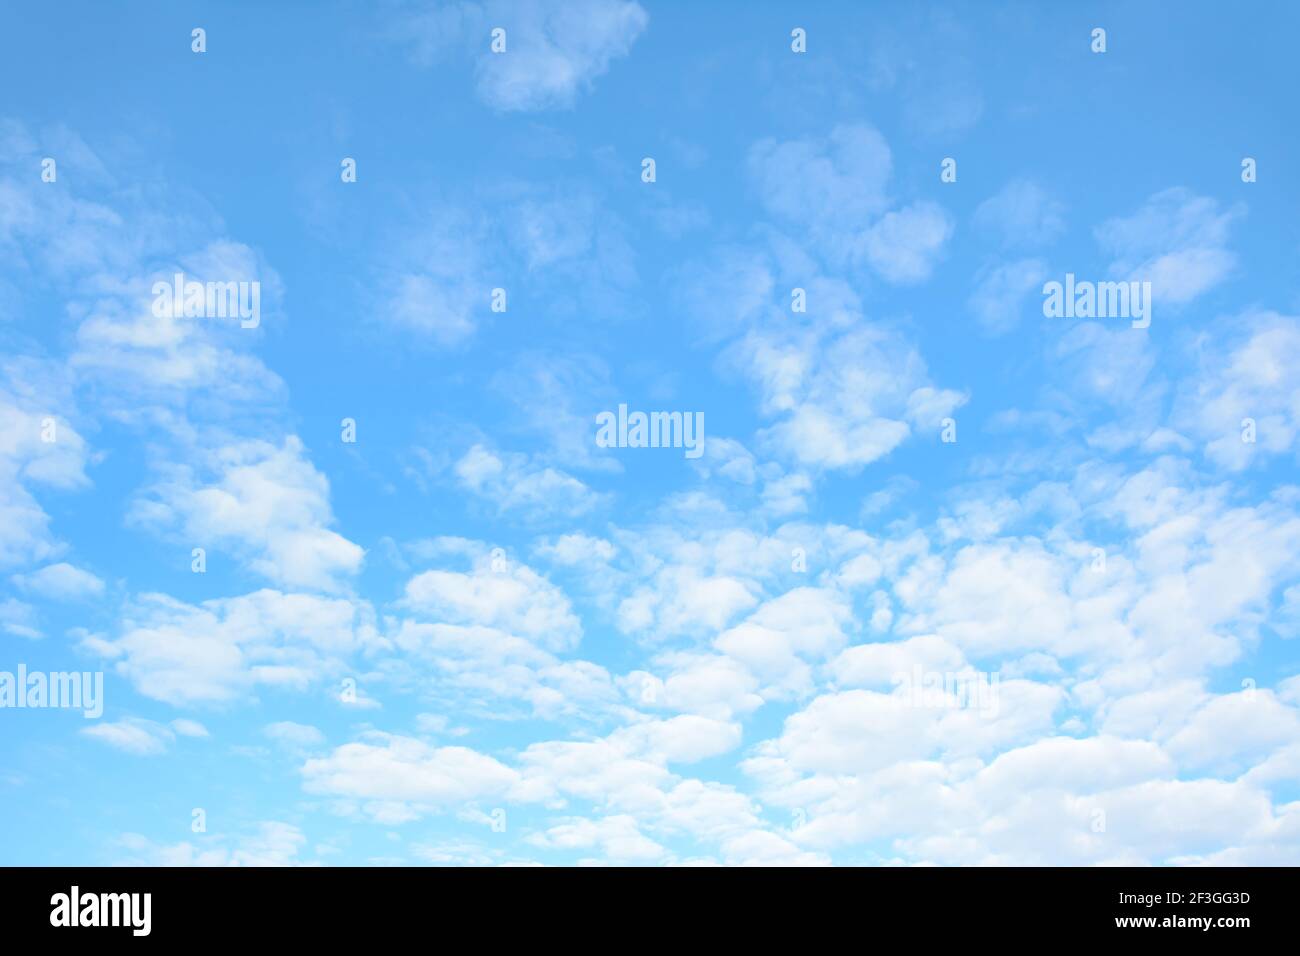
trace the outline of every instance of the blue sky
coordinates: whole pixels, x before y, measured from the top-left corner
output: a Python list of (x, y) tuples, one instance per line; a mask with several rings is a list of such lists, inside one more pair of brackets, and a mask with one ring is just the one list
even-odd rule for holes
[[(1300, 408), (1300, 149), (1293, 122), (1295, 8), (1279, 1), (1244, 15), (1213, 4), (720, 4), (575, 2), (11, 5), (0, 42), (0, 671), (103, 673), (103, 715), (67, 708), (0, 708), (0, 862), (28, 864), (1091, 864), (1300, 863), (1300, 489), (1295, 480)], [(705, 450), (598, 447), (596, 415), (619, 408), (704, 415)], [(1151, 320), (1046, 317), (1043, 285), (1066, 278), (1151, 285)], [(258, 283), (259, 320), (156, 315), (153, 285), (180, 272), (196, 282)], [(949, 686), (937, 697), (908, 693), (916, 674)]]

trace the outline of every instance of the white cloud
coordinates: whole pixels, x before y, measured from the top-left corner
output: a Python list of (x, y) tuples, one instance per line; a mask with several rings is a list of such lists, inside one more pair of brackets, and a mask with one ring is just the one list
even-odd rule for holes
[(967, 662), (959, 649), (948, 641), (932, 635), (924, 635), (904, 640), (855, 645), (841, 652), (831, 664), (831, 671), (840, 685), (846, 687), (894, 688), (898, 676), (910, 676), (913, 668), (918, 667), (927, 672), (956, 673), (966, 668)]
[(1064, 205), (1033, 180), (1012, 180), (996, 194), (983, 202), (976, 208), (973, 218), (976, 228), (994, 236), (1007, 248), (1038, 248), (1053, 242), (1064, 230)]
[(888, 281), (899, 284), (919, 283), (929, 277), (943, 247), (953, 233), (953, 225), (944, 210), (933, 202), (923, 201), (886, 213), (862, 236), (863, 250), (867, 260), (876, 271)]
[[(1293, 452), (1300, 429), (1300, 379), (1294, 372), (1300, 365), (1300, 319), (1271, 312), (1245, 316), (1236, 321), (1245, 328), (1245, 337), (1235, 336), (1230, 346), (1200, 352), (1201, 369), (1185, 380), (1173, 416), (1173, 426), (1184, 432), (1204, 439), (1206, 455), (1216, 463), (1233, 470), (1241, 470), (1265, 456)], [(1247, 418), (1254, 422), (1253, 437), (1248, 432)]]
[(485, 288), (466, 282), (440, 281), (441, 277), (425, 274), (405, 274), (394, 280), (394, 290), (387, 304), (387, 315), (394, 324), (426, 334), (443, 348), (458, 345), (472, 336), (476, 327), (475, 312), (482, 307)]
[(403, 822), (426, 812), (439, 812), (477, 800), (504, 798), (521, 780), (518, 772), (489, 757), (465, 747), (436, 747), (412, 738), (370, 731), (358, 741), (337, 747), (327, 756), (308, 759), (301, 768), (306, 791), (361, 803), (364, 812), (380, 821)]
[(609, 860), (645, 863), (660, 859), (667, 854), (665, 848), (642, 834), (634, 817), (627, 815), (616, 815), (597, 819), (575, 818), (558, 824), (537, 835), (530, 840), (537, 846), (566, 850), (599, 848)]
[[(282, 398), (285, 384), (249, 351), (275, 319), (280, 291), (279, 278), (251, 248), (226, 238), (205, 240), (167, 265), (151, 269), (144, 260), (123, 264), (121, 278), (115, 278), (96, 297), (77, 329), (75, 350), (67, 362), (83, 383), (96, 385), (99, 411), (123, 421), (185, 435), (192, 427), (184, 416), (206, 417), (213, 402), (227, 409), (259, 405)], [(260, 323), (257, 330), (241, 328), (239, 319), (221, 320), (154, 316), (152, 287), (156, 281), (171, 282), (176, 272), (183, 272), (190, 281), (256, 282), (260, 291)], [(156, 211), (131, 211), (131, 219), (157, 217)], [(138, 225), (143, 232), (157, 227), (151, 223)]]
[[(406, 19), (400, 32), (405, 41), (413, 44), (417, 61), (430, 62), (452, 50), (472, 53), (480, 97), (498, 111), (530, 111), (567, 108), (609, 68), (612, 61), (626, 56), (648, 22), (648, 16), (639, 3), (617, 0), (541, 0), (521, 5), (495, 0), (482, 3), (462, 3), (429, 9)], [(506, 53), (490, 52), (491, 31), (499, 27), (506, 31)]]
[(598, 504), (601, 498), (581, 481), (558, 469), (533, 464), (527, 455), (494, 452), (482, 444), (474, 444), (454, 466), (453, 470), (462, 488), (482, 497), (495, 505), (498, 513), (519, 512), (530, 519), (557, 516), (576, 517), (590, 510)]
[[(1053, 375), (1061, 384), (1068, 387), (1077, 401), (1091, 400), (1102, 403), (1104, 407), (1136, 417), (1143, 411), (1150, 396), (1157, 393), (1150, 378), (1157, 365), (1158, 355), (1147, 337), (1135, 338), (1130, 329), (1110, 323), (1083, 321), (1068, 327), (1057, 342), (1052, 356), (1059, 361)], [(1112, 420), (1091, 434), (1092, 440), (1123, 424), (1124, 417)], [(1147, 436), (1147, 429), (1138, 428), (1128, 441), (1119, 446), (1130, 445)]]
[(887, 186), (892, 170), (892, 155), (888, 145), (878, 131), (866, 125), (839, 125), (823, 140), (810, 139), (779, 142), (769, 139), (756, 143), (749, 153), (748, 163), (762, 202), (775, 215), (816, 229), (823, 227), (845, 227), (879, 215), (888, 207)]
[(6, 633), (32, 640), (38, 640), (44, 636), (37, 626), (38, 622), (36, 608), (31, 605), (13, 598), (0, 600), (0, 625)]
[(753, 485), (758, 478), (757, 458), (741, 443), (733, 439), (711, 435), (706, 437), (704, 453), (700, 458), (692, 460), (692, 467), (706, 479), (715, 475), (743, 485)]
[(1229, 230), (1233, 222), (1244, 214), (1244, 206), (1238, 204), (1224, 211), (1215, 199), (1197, 196), (1185, 188), (1172, 188), (1153, 195), (1133, 216), (1113, 218), (1097, 228), (1096, 235), (1100, 245), (1115, 257), (1110, 266), (1111, 274), (1127, 280), (1152, 282), (1156, 313), (1162, 303), (1183, 306), (1228, 278), (1236, 264), (1236, 255), (1227, 248)]
[[(983, 271), (977, 278), (977, 286), (967, 302), (983, 329), (990, 334), (1003, 334), (1019, 324), (1023, 316), (1025, 297), (1040, 290), (1047, 273), (1046, 263), (1040, 259), (1030, 258), (1001, 263)], [(1032, 312), (1042, 313), (1038, 307)]]
[(684, 303), (696, 320), (695, 334), (703, 341), (711, 342), (733, 334), (741, 329), (765, 308), (771, 308), (775, 281), (772, 266), (760, 252), (727, 246), (706, 262), (689, 262), (682, 268), (680, 288)]
[(190, 605), (161, 594), (145, 594), (127, 607), (116, 640), (92, 640), (88, 646), (114, 661), (116, 671), (127, 677), (142, 695), (177, 705), (212, 704), (234, 700), (259, 686), (304, 688), (312, 683), (346, 674), (346, 660), (360, 649), (378, 644), (370, 608), (345, 600), (264, 590), (247, 595)]
[(702, 574), (699, 569), (688, 566), (666, 566), (656, 575), (652, 586), (641, 586), (619, 604), (617, 614), (618, 627), (626, 633), (643, 633), (659, 639), (677, 634), (721, 629), (737, 614), (757, 603), (752, 589), (746, 582), (730, 576)]
[(769, 831), (753, 830), (723, 841), (722, 848), (727, 864), (735, 866), (825, 866), (830, 864), (830, 858), (826, 855), (802, 850), (788, 838)]
[(297, 826), (277, 821), (262, 822), (252, 833), (233, 839), (216, 835), (201, 838), (197, 844), (184, 841), (169, 845), (160, 845), (139, 834), (124, 834), (116, 843), (131, 855), (115, 864), (127, 866), (199, 867), (256, 866), (260, 867), (305, 865), (299, 859), (299, 855), (308, 839)]
[(361, 567), (364, 550), (328, 527), (333, 521), (328, 481), (311, 463), (300, 440), (291, 436), (280, 447), (257, 440), (223, 446), (209, 456), (205, 470), (213, 474), (211, 482), (200, 479), (191, 466), (174, 466), (136, 502), (131, 515), (139, 524), (177, 533), (189, 547), (228, 547), (246, 560), (250, 569), (277, 584), (337, 591)]
[[(546, 719), (603, 712), (617, 703), (618, 695), (610, 675), (603, 667), (581, 660), (561, 661), (529, 640), (489, 627), (423, 623), (404, 620), (391, 639), (407, 658), (406, 665), (427, 664), (433, 667), (432, 675), (420, 669), (410, 676), (426, 689), (436, 690), (440, 699), (454, 704), (461, 713), (491, 715), (495, 720), (533, 715)], [(514, 713), (507, 703), (513, 699), (529, 703), (532, 712)]]
[(84, 469), (90, 454), (84, 440), (65, 415), (73, 403), (66, 384), (51, 367), (27, 359), (11, 358), (0, 364), (0, 569), (55, 558), (61, 547), (50, 531), (50, 520), (33, 493), (33, 485), (68, 490), (89, 485)]
[(780, 754), (794, 769), (831, 774), (874, 772), (898, 763), (943, 755), (954, 757), (994, 752), (1009, 745), (1026, 742), (1052, 728), (1052, 715), (1064, 696), (1059, 689), (1027, 681), (1003, 681), (995, 688), (997, 708), (961, 707), (952, 697), (942, 706), (930, 706), (928, 701), (907, 694), (903, 687), (889, 694), (854, 689), (815, 698), (806, 708), (787, 719), (781, 738), (759, 748), (760, 755)]
[(501, 110), (533, 110), (571, 107), (578, 94), (609, 69), (611, 61), (626, 56), (648, 22), (648, 15), (639, 4), (625, 0), (550, 0), (523, 6), (490, 4), (488, 14), (507, 29), (511, 43), (507, 55), (479, 54), (475, 65), (481, 93), (488, 103)]
[(774, 517), (786, 517), (807, 512), (808, 508), (807, 498), (813, 492), (813, 482), (808, 475), (801, 473), (791, 473), (768, 481), (763, 485), (761, 496), (765, 513)]
[(838, 336), (809, 332), (752, 332), (740, 346), (750, 375), (761, 385), (763, 412), (782, 419), (762, 432), (760, 437), (804, 467), (856, 470), (888, 454), (911, 435), (914, 426), (937, 438), (943, 419), (966, 400), (959, 392), (932, 387), (924, 363), (916, 349), (888, 329), (867, 326)]
[(882, 136), (870, 125), (837, 125), (826, 138), (779, 142), (769, 139), (754, 144), (748, 159), (749, 172), (764, 206), (780, 219), (802, 227), (817, 247), (836, 265), (869, 265), (889, 282), (907, 284), (925, 280), (954, 229), (948, 214), (935, 203), (922, 200), (896, 210), (887, 189), (892, 169), (891, 151)]
[(688, 652), (671, 652), (656, 657), (656, 664), (666, 670), (668, 677), (662, 678), (645, 671), (635, 671), (627, 675), (623, 683), (626, 688), (640, 703), (723, 720), (753, 711), (764, 702), (758, 693), (759, 681), (742, 663), (726, 655)]
[(537, 545), (536, 552), (540, 557), (555, 564), (566, 566), (578, 566), (593, 562), (606, 563), (614, 558), (617, 552), (616, 548), (609, 540), (580, 533), (560, 535), (553, 540), (545, 540)]
[(899, 589), (906, 604), (928, 608), (899, 625), (910, 632), (933, 632), (972, 655), (1040, 648), (1060, 648), (1070, 629), (1071, 602), (1065, 591), (1064, 572), (1059, 563), (1039, 547), (1016, 548), (1000, 543), (991, 546), (971, 545), (960, 550), (942, 577), (932, 578), (933, 569), (916, 568), (916, 576), (904, 578), (906, 584), (928, 577), (924, 597), (905, 586)]
[(153, 721), (137, 718), (127, 718), (116, 722), (101, 722), (80, 730), (83, 735), (99, 741), (115, 749), (137, 756), (151, 756), (164, 753), (175, 738), (175, 733), (165, 725)]
[(206, 728), (200, 723), (190, 719), (179, 718), (171, 721), (170, 725), (173, 731), (182, 736), (197, 738), (206, 738), (210, 736)]
[(1294, 707), (1286, 706), (1266, 689), (1217, 696), (1207, 701), (1182, 727), (1162, 741), (1165, 750), (1178, 761), (1180, 766), (1192, 770), (1207, 770), (1220, 773), (1244, 770), (1285, 745), (1300, 741), (1300, 715)]
[(273, 741), (291, 750), (308, 749), (325, 742), (325, 735), (316, 727), (291, 721), (282, 721), (269, 724), (263, 728), (262, 733)]
[(550, 810), (567, 808), (571, 799), (587, 801), (601, 808), (590, 817), (565, 815), (534, 835), (529, 842), (544, 848), (597, 850), (612, 862), (632, 857), (648, 860), (666, 856), (658, 837), (685, 834), (712, 841), (733, 838), (760, 828), (755, 803), (729, 786), (673, 776), (663, 764), (670, 760), (694, 761), (734, 747), (740, 734), (737, 726), (696, 718), (641, 722), (603, 739), (584, 741), (549, 741), (532, 744), (519, 756), (517, 769), (463, 747), (436, 747), (411, 739), (373, 732), (323, 758), (307, 761), (302, 770), (307, 791), (334, 797), (343, 810), (359, 810), (381, 823), (397, 823), (457, 808), (462, 819), (487, 820), (486, 806), (496, 803), (545, 803)]
[(1176, 781), (1173, 762), (1156, 743), (1102, 736), (1081, 740), (1052, 736), (1013, 748), (984, 766), (977, 762), (906, 761), (872, 767), (856, 760), (857, 774), (805, 775), (769, 751), (746, 764), (771, 802), (804, 808), (809, 821), (793, 833), (801, 845), (832, 847), (862, 841), (888, 841), (906, 861), (972, 865), (1150, 864), (1172, 862), (1180, 847), (1235, 848), (1244, 855), (1276, 853), (1278, 834), (1266, 795), (1244, 784), (1212, 780)]
[[(553, 313), (577, 316), (586, 310), (634, 312), (640, 305), (624, 292), (638, 282), (635, 254), (621, 221), (594, 190), (578, 188), (529, 187), (520, 183), (506, 202), (492, 193), (429, 203), (405, 221), (396, 238), (384, 246), (372, 276), (379, 320), (412, 333), (415, 342), (446, 351), (464, 348), (479, 331), (507, 323), (519, 300), (544, 295)], [(538, 381), (553, 373), (551, 369), (527, 368), (527, 381), (509, 381), (506, 391), (518, 393), (536, 419), (553, 418), (559, 409), (545, 403), (538, 407)], [(582, 364), (557, 357), (550, 364)], [(563, 378), (568, 370), (555, 369), (556, 377)], [(504, 286), (505, 276), (518, 277)], [(553, 429), (567, 423), (552, 421)], [(500, 288), (505, 300), (495, 298)]]
[(29, 574), (15, 576), (15, 581), (22, 590), (53, 600), (85, 600), (103, 595), (104, 582), (93, 574), (62, 561)]
[(741, 740), (741, 727), (737, 723), (694, 715), (685, 714), (662, 720), (651, 720), (619, 729), (609, 736), (609, 742), (619, 748), (645, 757), (657, 763), (691, 763), (728, 752), (736, 748)]
[(851, 608), (842, 595), (826, 589), (802, 587), (793, 589), (762, 604), (743, 622), (722, 633), (713, 643), (717, 649), (743, 663), (779, 696), (780, 692), (807, 693), (813, 688), (813, 674), (808, 662), (817, 663), (838, 650), (847, 642), (846, 628), (851, 624)]
[(524, 638), (543, 648), (554, 651), (571, 649), (577, 645), (582, 635), (581, 625), (564, 593), (526, 565), (511, 560), (479, 557), (470, 573), (438, 570), (427, 571), (410, 578), (405, 587), (405, 604), (423, 616), (438, 619), (450, 624), (473, 625), (498, 629)]

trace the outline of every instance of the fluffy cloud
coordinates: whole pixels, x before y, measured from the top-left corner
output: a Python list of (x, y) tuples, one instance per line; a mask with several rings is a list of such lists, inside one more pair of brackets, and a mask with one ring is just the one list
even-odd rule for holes
[(116, 672), (129, 679), (140, 694), (177, 705), (221, 703), (234, 700), (259, 686), (304, 688), (316, 681), (345, 674), (347, 661), (353, 654), (379, 643), (369, 607), (345, 600), (264, 590), (240, 597), (215, 599), (194, 606), (160, 594), (143, 595), (127, 607), (116, 639), (91, 638), (87, 647), (113, 661)]
[(1296, 437), (1300, 432), (1300, 383), (1292, 371), (1300, 366), (1300, 320), (1272, 312), (1245, 316), (1238, 320), (1245, 333), (1225, 331), (1233, 343), (1226, 349), (1208, 350), (1201, 355), (1201, 368), (1185, 381), (1173, 418), (1174, 427), (1206, 441), (1205, 452), (1212, 461), (1233, 470), (1241, 470), (1269, 455), (1293, 452)]
[(933, 202), (919, 202), (885, 213), (861, 238), (863, 254), (874, 270), (891, 283), (905, 284), (921, 282), (929, 277), (943, 247), (953, 233), (951, 221), (942, 208)]
[(441, 205), (423, 220), (423, 228), (387, 254), (379, 281), (385, 291), (381, 314), (393, 325), (413, 331), (442, 348), (457, 347), (472, 337), (481, 318), (489, 312), (492, 283), (489, 278), (490, 266), (485, 250), (488, 237), (488, 223), (454, 206)]
[(189, 737), (207, 737), (207, 731), (198, 723), (190, 720), (180, 719), (173, 721), (171, 726), (140, 718), (127, 718), (114, 722), (100, 722), (81, 730), (82, 734), (123, 752), (138, 756), (150, 756), (164, 753), (177, 735)]
[(575, 517), (595, 507), (601, 498), (581, 481), (558, 469), (532, 464), (526, 455), (493, 452), (482, 444), (475, 444), (454, 465), (453, 470), (462, 488), (494, 504), (498, 513), (517, 512), (532, 518), (555, 516)]
[(629, 752), (645, 755), (656, 762), (667, 763), (690, 763), (731, 751), (740, 744), (741, 728), (737, 723), (692, 715), (681, 715), (664, 720), (652, 720), (631, 725), (616, 731), (609, 737), (610, 743)]
[(654, 663), (668, 674), (664, 678), (645, 671), (634, 671), (627, 676), (623, 684), (642, 706), (654, 706), (724, 720), (753, 711), (763, 703), (763, 698), (757, 693), (760, 683), (748, 668), (733, 658), (720, 654), (708, 654), (677, 651), (659, 655)]
[(310, 463), (300, 440), (290, 436), (280, 447), (257, 441), (226, 445), (209, 456), (210, 481), (203, 481), (190, 466), (175, 466), (136, 503), (132, 517), (141, 524), (178, 534), (193, 547), (228, 547), (246, 560), (250, 569), (279, 585), (335, 590), (343, 586), (343, 580), (359, 570), (364, 554), (361, 548), (328, 527), (333, 521), (327, 479)]
[(847, 639), (846, 631), (851, 619), (851, 608), (842, 596), (830, 590), (804, 587), (794, 589), (761, 605), (746, 620), (722, 633), (714, 642), (716, 648), (744, 664), (778, 694), (782, 691), (805, 693), (813, 687), (813, 676), (808, 661), (818, 662), (842, 647)]
[(277, 821), (268, 821), (260, 824), (252, 832), (233, 838), (217, 835), (202, 838), (198, 843), (184, 842), (168, 845), (160, 845), (139, 834), (124, 834), (116, 844), (129, 855), (115, 864), (126, 866), (205, 867), (246, 866), (269, 867), (304, 865), (298, 858), (308, 839), (297, 826)]
[(291, 721), (281, 721), (266, 725), (263, 729), (263, 734), (276, 743), (292, 750), (311, 748), (325, 742), (324, 734), (314, 726), (302, 724)]
[(653, 587), (641, 587), (620, 603), (618, 610), (618, 622), (621, 629), (629, 633), (643, 632), (663, 636), (722, 627), (739, 612), (752, 606), (756, 599), (745, 582), (730, 576), (701, 574), (697, 569), (687, 566), (665, 567), (656, 577)]
[[(626, 56), (649, 20), (642, 6), (628, 0), (542, 0), (522, 5), (490, 0), (484, 3), (462, 3), (423, 10), (405, 19), (403, 41), (411, 43), (417, 62), (430, 62), (453, 52), (473, 52), (479, 95), (496, 110), (527, 111), (567, 108), (608, 69), (612, 61)], [(492, 53), (489, 48), (492, 30), (499, 27), (506, 31), (506, 53)]]
[(93, 574), (63, 561), (40, 569), (29, 574), (16, 576), (15, 581), (22, 590), (53, 600), (83, 600), (98, 597), (104, 593), (104, 582)]
[(579, 533), (561, 535), (553, 540), (544, 541), (537, 546), (537, 554), (552, 563), (568, 566), (581, 565), (593, 560), (606, 562), (613, 558), (617, 552), (616, 547), (608, 540)]
[(1176, 305), (1186, 304), (1227, 279), (1236, 265), (1236, 256), (1227, 246), (1230, 226), (1245, 213), (1241, 204), (1223, 210), (1215, 199), (1195, 195), (1185, 188), (1173, 188), (1154, 194), (1133, 216), (1114, 218), (1096, 229), (1097, 240), (1114, 258), (1110, 266), (1111, 275), (1121, 279), (1152, 282), (1154, 300), (1158, 309), (1161, 303)]
[(856, 470), (888, 454), (912, 434), (914, 427), (937, 437), (944, 418), (966, 400), (959, 392), (932, 387), (920, 354), (896, 334), (880, 327), (865, 327), (837, 336), (818, 333), (753, 333), (743, 342), (742, 351), (752, 375), (761, 386), (763, 412), (781, 419), (762, 433), (763, 439), (801, 465), (818, 468)]
[(1013, 180), (995, 195), (984, 201), (976, 208), (973, 218), (976, 228), (995, 237), (1004, 247), (1035, 249), (1051, 243), (1064, 231), (1064, 205), (1033, 180)]
[(538, 846), (566, 850), (599, 848), (605, 857), (610, 860), (643, 863), (655, 861), (666, 855), (665, 848), (642, 834), (635, 818), (628, 815), (615, 815), (596, 820), (580, 818), (562, 822), (535, 836), (531, 841)]
[(1025, 297), (1040, 290), (1047, 273), (1047, 266), (1042, 259), (1028, 258), (1001, 263), (986, 269), (977, 278), (977, 285), (967, 302), (982, 328), (991, 334), (1005, 333), (1020, 323)]
[(436, 747), (415, 739), (372, 732), (361, 740), (338, 747), (326, 756), (307, 760), (301, 768), (306, 791), (360, 803), (368, 815), (385, 822), (400, 822), (414, 818), (421, 812), (435, 812), (472, 801), (502, 798), (519, 785), (519, 773), (487, 756), (463, 747)]
[(581, 0), (575, 3), (555, 1), (508, 7), (490, 6), (492, 18), (508, 30), (509, 53), (502, 55), (480, 54), (475, 62), (480, 91), (486, 101), (498, 109), (516, 111), (571, 107), (578, 93), (591, 86), (594, 80), (606, 72), (613, 60), (625, 57), (648, 23), (648, 15), (638, 3), (621, 0)]
[(75, 489), (90, 484), (84, 469), (90, 454), (85, 441), (63, 413), (72, 408), (72, 397), (56, 371), (41, 363), (14, 358), (0, 364), (0, 569), (53, 558), (61, 547), (49, 529), (50, 520), (34, 495), (34, 488)]
[(748, 164), (761, 200), (769, 211), (778, 216), (815, 229), (829, 223), (843, 227), (880, 215), (888, 206), (887, 186), (892, 170), (892, 154), (882, 135), (872, 127), (860, 125), (841, 125), (834, 128), (826, 138), (788, 141), (762, 140), (750, 150)]
[(478, 559), (470, 573), (436, 570), (422, 572), (409, 580), (405, 588), (405, 605), (423, 616), (453, 624), (474, 625), (498, 629), (524, 638), (545, 649), (566, 650), (576, 646), (582, 635), (581, 625), (564, 593), (527, 566), (499, 556), (483, 556)]
[[(414, 672), (399, 666), (395, 676), (419, 681), (422, 687), (436, 687), (444, 703), (454, 702), (459, 712), (490, 715), (497, 719), (535, 715), (546, 719), (603, 712), (613, 706), (619, 697), (610, 674), (601, 666), (582, 660), (562, 661), (530, 640), (490, 627), (426, 623), (406, 620), (392, 636), (394, 645), (408, 657), (408, 663), (431, 666), (431, 674), (422, 666)], [(528, 712), (515, 714), (506, 703), (515, 699), (529, 704)]]
[[(625, 292), (639, 282), (634, 248), (625, 236), (626, 227), (600, 193), (590, 188), (521, 186), (504, 199), (499, 194), (426, 200), (414, 215), (407, 207), (395, 213), (403, 224), (394, 239), (384, 242), (371, 279), (379, 321), (411, 333), (410, 340), (444, 351), (466, 350), (478, 333), (507, 322), (518, 302), (544, 296), (553, 311), (574, 315), (592, 309), (633, 313), (642, 306)], [(564, 371), (540, 370), (527, 361), (519, 369), (520, 380), (508, 381), (505, 391), (517, 392), (535, 417), (556, 413), (551, 406), (536, 407), (539, 380)], [(572, 358), (556, 356), (548, 360), (554, 365), (574, 364)], [(519, 277), (507, 287), (501, 284), (506, 274)], [(506, 299), (495, 299), (499, 288)]]
[(935, 203), (923, 200), (897, 209), (887, 189), (892, 169), (892, 154), (885, 140), (874, 128), (863, 125), (839, 125), (823, 139), (758, 142), (749, 152), (748, 167), (761, 201), (771, 214), (804, 230), (815, 245), (836, 265), (869, 266), (889, 282), (909, 285), (927, 278), (954, 228), (947, 213)]

